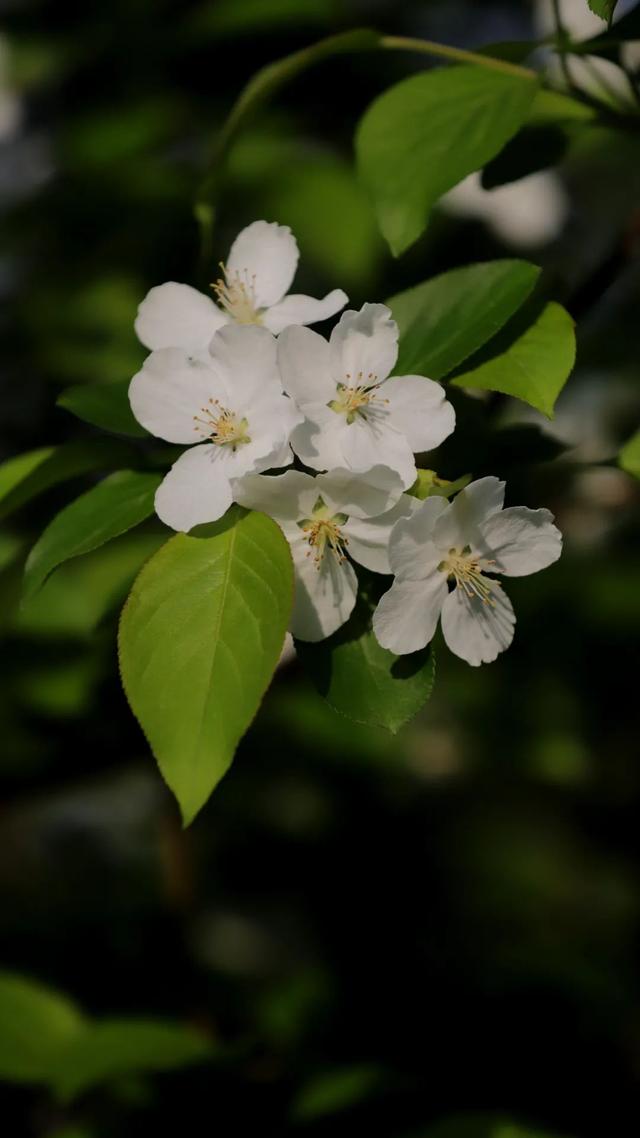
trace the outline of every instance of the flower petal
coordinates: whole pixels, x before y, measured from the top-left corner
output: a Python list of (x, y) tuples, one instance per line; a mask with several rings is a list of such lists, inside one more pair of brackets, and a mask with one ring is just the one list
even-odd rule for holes
[(475, 481), (458, 493), (446, 511), (438, 521), (434, 531), (434, 543), (444, 552), (452, 548), (463, 548), (468, 545), (477, 550), (482, 542), (480, 527), (487, 518), (501, 510), (504, 499), (505, 483), (492, 475)]
[(172, 466), (156, 492), (155, 501), (156, 514), (165, 524), (178, 531), (187, 532), (195, 526), (216, 520), (224, 514), (232, 502), (231, 486), (227, 475), (221, 450), (209, 444), (202, 444), (185, 451)]
[(346, 430), (340, 435), (340, 443), (343, 454), (344, 465), (353, 470), (363, 472), (378, 464), (387, 466), (398, 474), (401, 480), (403, 489), (408, 489), (413, 483), (417, 476), (415, 461), (410, 445), (404, 436), (390, 425), (376, 420), (371, 421), (359, 416), (352, 424), (347, 424)]
[(442, 559), (440, 553), (433, 542), (434, 527), (437, 521), (448, 507), (447, 501), (443, 497), (435, 496), (420, 502), (408, 517), (399, 521), (395, 527), (390, 540), (389, 559), (392, 572), (403, 579), (418, 580), (426, 578)]
[(183, 283), (168, 282), (152, 288), (139, 306), (135, 326), (136, 333), (143, 345), (152, 350), (174, 347), (184, 349), (188, 352), (197, 352), (205, 349), (215, 331), (227, 323), (227, 318), (208, 296)]
[(445, 575), (436, 570), (426, 578), (419, 580), (396, 580), (389, 591), (383, 595), (373, 617), (374, 634), (381, 645), (399, 656), (423, 649), (433, 638), (440, 613), (448, 595)]
[(305, 465), (315, 470), (323, 471), (346, 466), (341, 441), (347, 425), (339, 421), (333, 413), (317, 405), (313, 410), (313, 417), (307, 417), (303, 423), (295, 428), (291, 435), (291, 445), (295, 453)]
[(277, 354), (282, 382), (285, 391), (302, 407), (308, 404), (326, 404), (336, 396), (336, 386), (331, 377), (329, 347), (327, 341), (318, 334), (308, 329), (296, 326), (292, 326), (284, 330), (277, 340)]
[(442, 613), (442, 629), (445, 640), (450, 650), (473, 666), (491, 662), (511, 644), (514, 635), (515, 617), (511, 603), (497, 582), (485, 577), (485, 583), (490, 587), (492, 603), (483, 602), (477, 595), (469, 597), (462, 587), (456, 587), (446, 598)]
[(227, 386), (208, 355), (190, 356), (181, 348), (165, 348), (152, 352), (146, 359), (141, 370), (133, 377), (129, 389), (129, 399), (134, 416), (151, 433), (170, 442), (179, 443), (200, 442), (203, 432), (197, 431), (193, 419), (211, 399), (218, 399), (224, 406), (229, 394)]
[(359, 312), (352, 310), (345, 312), (331, 334), (330, 342), (332, 374), (336, 382), (357, 384), (360, 376), (364, 383), (375, 376), (379, 382), (387, 378), (396, 362), (398, 350), (398, 327), (387, 307), (381, 304), (364, 304)]
[(249, 441), (237, 449), (230, 460), (237, 477), (252, 471), (262, 471), (273, 467), (282, 462), (283, 450), (288, 443), (292, 427), (300, 422), (300, 415), (292, 401), (274, 384), (269, 384), (249, 404), (239, 401), (238, 405), (239, 414), (246, 418)]
[(553, 515), (546, 509), (533, 510), (523, 507), (516, 507), (506, 509), (491, 516), (481, 527), (488, 549), (488, 556), (495, 561), (495, 571), (510, 576), (524, 576), (548, 567), (560, 557), (562, 550), (562, 535), (553, 522)]
[(400, 519), (409, 516), (419, 505), (417, 500), (404, 494), (393, 507), (377, 517), (361, 518), (351, 516), (341, 529), (348, 539), (347, 552), (352, 559), (372, 571), (384, 574), (391, 574), (388, 551), (391, 532), (393, 528)]
[(272, 476), (256, 474), (249, 474), (234, 483), (234, 500), (247, 508), (258, 510), (277, 520), (289, 520), (296, 522), (302, 518), (310, 516), (318, 496), (316, 480), (308, 474), (297, 471), (288, 471), (281, 475)]
[(296, 577), (294, 603), (291, 627), (293, 635), (302, 640), (315, 642), (324, 639), (338, 629), (349, 617), (354, 607), (357, 593), (357, 578), (353, 568), (347, 561), (339, 562), (332, 554), (327, 554), (318, 567), (312, 556), (307, 556), (309, 549), (307, 541), (299, 540), (291, 543)]
[(209, 352), (217, 367), (225, 376), (234, 399), (233, 407), (239, 409), (240, 401), (250, 405), (254, 398), (263, 391), (266, 385), (271, 384), (281, 389), (277, 365), (276, 342), (272, 334), (265, 329), (254, 325), (229, 324), (214, 335), (209, 346)]
[(240, 232), (232, 245), (226, 265), (227, 278), (238, 273), (241, 280), (253, 281), (255, 300), (259, 309), (277, 304), (288, 290), (294, 278), (299, 256), (297, 243), (289, 227), (261, 220), (253, 223)]
[(394, 428), (406, 436), (413, 452), (428, 451), (438, 446), (453, 432), (455, 425), (455, 413), (451, 404), (446, 400), (444, 391), (441, 385), (424, 377), (411, 375), (391, 378), (384, 383), (383, 393), (388, 402), (389, 419)]
[(306, 325), (329, 319), (342, 309), (348, 301), (348, 295), (341, 289), (334, 289), (323, 298), (318, 299), (299, 294), (290, 294), (267, 310), (262, 317), (263, 323), (272, 333), (277, 335), (289, 326), (295, 326)]
[(377, 465), (368, 470), (360, 473), (345, 469), (332, 469), (329, 473), (319, 475), (315, 483), (327, 505), (337, 512), (342, 512), (352, 517), (366, 518), (375, 517), (390, 510), (401, 496), (403, 488), (399, 474), (385, 466)]

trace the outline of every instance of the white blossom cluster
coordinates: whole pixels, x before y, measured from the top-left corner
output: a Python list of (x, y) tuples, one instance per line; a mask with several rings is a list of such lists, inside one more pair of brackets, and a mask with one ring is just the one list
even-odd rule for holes
[(318, 641), (332, 634), (351, 616), (359, 584), (352, 562), (396, 578), (374, 614), (374, 630), (380, 644), (398, 654), (414, 652), (430, 642), (440, 616), (445, 640), (452, 651), (474, 665), (492, 660), (511, 643), (516, 617), (495, 575), (523, 575), (546, 567), (561, 555), (561, 537), (548, 510), (503, 509), (504, 483), (485, 477), (463, 489), (450, 504), (440, 496), (421, 502), (406, 493), (418, 477), (414, 455), (437, 447), (454, 431), (455, 415), (440, 385), (423, 376), (392, 376), (398, 353), (398, 329), (389, 309), (378, 303), (343, 312), (328, 341), (304, 326), (337, 315), (349, 298), (339, 289), (320, 300), (288, 292), (298, 263), (298, 246), (289, 228), (257, 220), (239, 234), (213, 288), (217, 303), (187, 285), (170, 282), (152, 289), (139, 307), (135, 330), (150, 354), (130, 385), (130, 403), (137, 420), (155, 436), (190, 447), (176, 461), (156, 493), (156, 512), (167, 525), (181, 532), (220, 518), (234, 501), (274, 517), (290, 543), (297, 580), (291, 630), (301, 640)]

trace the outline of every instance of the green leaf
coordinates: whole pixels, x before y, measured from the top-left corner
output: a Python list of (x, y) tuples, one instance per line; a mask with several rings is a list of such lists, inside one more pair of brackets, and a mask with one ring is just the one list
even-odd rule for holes
[(128, 395), (130, 380), (106, 384), (79, 384), (69, 387), (58, 396), (57, 405), (67, 410), (82, 420), (110, 432), (133, 437), (148, 437), (148, 433), (136, 420), (131, 409)]
[(0, 520), (4, 518), (40, 493), (63, 481), (91, 472), (123, 465), (131, 460), (133, 453), (129, 445), (118, 440), (97, 439), (67, 444), (56, 447), (46, 447), (13, 457), (0, 465)]
[(45, 1082), (52, 1065), (64, 1047), (72, 1040), (82, 1035), (86, 1022), (81, 1013), (72, 1002), (41, 984), (10, 973), (0, 973), (0, 1078), (18, 1082)]
[(332, 708), (358, 723), (386, 728), (394, 734), (416, 714), (431, 695), (435, 677), (435, 658), (431, 647), (399, 658), (378, 644), (371, 627), (373, 603), (361, 594), (349, 621), (330, 637), (317, 643), (296, 641), (296, 650), (299, 658), (317, 689)]
[(139, 524), (154, 513), (154, 496), (162, 476), (158, 474), (121, 471), (111, 475), (63, 509), (50, 523), (32, 549), (25, 566), (23, 595), (26, 600), (40, 589), (51, 572), (65, 561), (91, 551)]
[(618, 457), (618, 463), (621, 468), (636, 478), (640, 479), (640, 429), (630, 438), (622, 448)]
[(482, 186), (487, 190), (517, 181), (531, 174), (557, 165), (564, 158), (569, 142), (567, 132), (558, 124), (550, 123), (524, 127), (484, 169), (482, 177)]
[(386, 302), (398, 323), (400, 332), (400, 347), (398, 363), (395, 370), (397, 374), (423, 374), (436, 380), (444, 377), (497, 333), (524, 302), (531, 292), (540, 274), (538, 266), (519, 260), (495, 260), (452, 270), (392, 297)]
[(470, 483), (472, 475), (465, 475), (454, 481), (450, 481), (439, 477), (435, 471), (418, 468), (416, 481), (406, 493), (422, 501), (431, 496), (438, 496), (449, 497), (457, 493)]
[(167, 783), (176, 795), (186, 824), (196, 815), (231, 763), (235, 749), (254, 716), (278, 662), (291, 610), (293, 594), (293, 568), (288, 544), (277, 524), (263, 515), (235, 510), (206, 531), (212, 536), (200, 537), (176, 535), (149, 561), (137, 578), (122, 614), (119, 639), (121, 674), (127, 698), (147, 737)]
[(212, 1045), (204, 1036), (189, 1027), (170, 1022), (123, 1019), (93, 1023), (60, 1051), (48, 1077), (60, 1099), (68, 1101), (92, 1087), (127, 1074), (149, 1071), (166, 1071), (205, 1060), (212, 1055)]
[(356, 138), (356, 153), (361, 177), (372, 195), (380, 227), (394, 254), (398, 255), (412, 245), (425, 229), (431, 207), (441, 195), (495, 156), (526, 120), (537, 88), (536, 79), (468, 66), (456, 66), (448, 69), (432, 70), (409, 77), (385, 92), (370, 106), (360, 123)]
[(320, 1073), (304, 1084), (296, 1096), (292, 1105), (292, 1116), (295, 1121), (309, 1122), (318, 1118), (344, 1111), (371, 1097), (381, 1082), (381, 1069), (369, 1064), (360, 1064), (331, 1070)]
[(533, 324), (501, 353), (452, 380), (456, 386), (483, 389), (505, 393), (524, 401), (551, 418), (556, 400), (572, 370), (575, 360), (575, 333), (573, 319), (558, 303), (548, 303)]
[(611, 23), (618, 0), (588, 0), (588, 5), (591, 10), (604, 21)]

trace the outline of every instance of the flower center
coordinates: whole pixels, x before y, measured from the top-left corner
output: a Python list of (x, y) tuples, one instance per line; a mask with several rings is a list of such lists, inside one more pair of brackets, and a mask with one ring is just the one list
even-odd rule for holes
[(312, 512), (312, 517), (297, 523), (305, 534), (309, 549), (307, 553), (308, 557), (313, 555), (318, 571), (321, 566), (326, 550), (334, 555), (340, 565), (346, 560), (345, 548), (348, 544), (348, 539), (343, 535), (341, 527), (347, 520), (347, 515), (343, 514), (330, 515), (323, 499), (319, 496)]
[(235, 412), (228, 408), (222, 407), (217, 399), (210, 398), (207, 406), (200, 409), (200, 415), (193, 416), (195, 425), (194, 430), (200, 434), (202, 438), (218, 446), (228, 446), (235, 452), (238, 447), (251, 442), (251, 437), (247, 434), (249, 424), (246, 417), (239, 418)]
[[(438, 565), (438, 569), (446, 574), (448, 579), (454, 581), (456, 586), (462, 588), (468, 598), (478, 597), (485, 604), (495, 608), (495, 602), (492, 597), (492, 587), (500, 587), (498, 582), (494, 580), (488, 581), (479, 566), (479, 559), (471, 554), (470, 546), (465, 546), (462, 550), (454, 548), (450, 549), (447, 557)], [(494, 562), (485, 562), (487, 566)]]
[[(377, 375), (371, 373), (365, 378), (363, 373), (359, 372), (355, 378), (355, 383), (351, 374), (347, 373), (345, 377), (347, 383), (337, 383), (337, 397), (328, 404), (329, 408), (337, 413), (345, 415), (347, 423), (351, 424), (359, 417), (365, 418), (373, 412), (378, 412), (382, 410), (381, 404), (387, 404), (389, 400), (381, 400), (377, 392), (380, 386), (377, 380)], [(377, 407), (373, 407), (377, 400)]]
[(221, 261), (220, 266), (223, 276), (211, 285), (218, 303), (235, 322), (246, 325), (251, 324), (262, 325), (262, 319), (256, 302), (255, 291), (255, 273), (250, 278), (246, 269), (242, 275), (239, 271), (231, 273)]

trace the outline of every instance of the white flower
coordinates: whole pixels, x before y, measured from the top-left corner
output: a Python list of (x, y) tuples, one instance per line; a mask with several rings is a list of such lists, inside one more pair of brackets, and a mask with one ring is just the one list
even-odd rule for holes
[(559, 235), (569, 215), (569, 200), (561, 181), (554, 172), (546, 170), (534, 173), (516, 181), (487, 190), (482, 187), (480, 172), (472, 173), (445, 195), (439, 205), (445, 212), (458, 217), (478, 218), (506, 244), (524, 247), (533, 247), (552, 241)]
[(494, 575), (522, 576), (541, 570), (556, 561), (561, 554), (562, 538), (549, 511), (519, 507), (503, 509), (504, 483), (491, 476), (473, 482), (449, 504), (441, 497), (430, 497), (407, 519), (398, 521), (390, 539), (389, 560), (396, 578), (390, 590), (382, 597), (373, 619), (374, 632), (380, 644), (400, 655), (422, 649), (433, 637), (439, 616), (445, 641), (452, 652), (474, 665), (492, 661), (513, 641), (515, 617), (511, 604)]
[(208, 352), (191, 355), (175, 347), (153, 351), (131, 382), (129, 396), (134, 415), (149, 432), (172, 443), (197, 443), (179, 457), (156, 492), (155, 509), (162, 521), (180, 532), (221, 517), (233, 501), (231, 480), (249, 472), (287, 465), (293, 460), (288, 441), (292, 427), (301, 420), (291, 400), (284, 395), (278, 376), (275, 339), (263, 328), (228, 326), (214, 336)]
[(234, 241), (226, 264), (221, 265), (222, 277), (212, 286), (219, 304), (188, 285), (171, 282), (152, 288), (139, 307), (135, 328), (140, 341), (151, 350), (178, 346), (190, 352), (206, 349), (214, 333), (226, 324), (262, 325), (275, 335), (291, 324), (307, 324), (329, 318), (343, 308), (348, 298), (342, 290), (336, 289), (320, 300), (303, 295), (286, 294), (294, 278), (299, 256), (297, 243), (288, 227), (257, 220), (243, 230)]
[[(579, 90), (615, 107), (621, 102), (636, 107), (636, 99), (632, 83), (624, 70), (612, 61), (596, 55), (581, 53), (567, 53), (563, 66), (557, 54), (549, 60), (549, 74), (555, 84), (561, 86), (566, 85), (565, 66), (572, 84)], [(585, 0), (559, 0), (560, 21), (564, 30), (576, 41), (583, 41), (602, 34), (606, 29), (606, 22), (592, 11)], [(535, 0), (535, 23), (541, 37), (554, 36), (556, 29), (553, 0)], [(621, 45), (620, 54), (622, 65), (629, 71), (635, 71), (640, 63), (640, 42), (628, 41)], [(614, 14), (614, 23), (627, 13), (628, 3), (619, 3)]]
[(291, 630), (296, 637), (309, 641), (318, 641), (330, 635), (347, 620), (355, 604), (358, 582), (349, 557), (374, 572), (391, 573), (387, 552), (390, 533), (398, 519), (410, 513), (419, 503), (403, 493), (400, 481), (387, 467), (376, 466), (363, 477), (346, 470), (337, 470), (315, 477), (293, 470), (277, 476), (249, 475), (234, 485), (235, 498), (242, 504), (268, 514), (278, 522), (290, 543), (294, 563), (296, 584)]
[(319, 471), (341, 467), (362, 472), (377, 464), (387, 465), (401, 476), (403, 487), (408, 489), (416, 477), (414, 453), (434, 449), (454, 430), (455, 414), (440, 385), (419, 375), (389, 377), (397, 358), (398, 328), (388, 308), (380, 304), (365, 304), (359, 312), (346, 311), (334, 329), (329, 342), (308, 329), (293, 327), (285, 330), (278, 340), (278, 356), (284, 389), (294, 398), (306, 421), (294, 431), (291, 442), (294, 450), (304, 464)]

